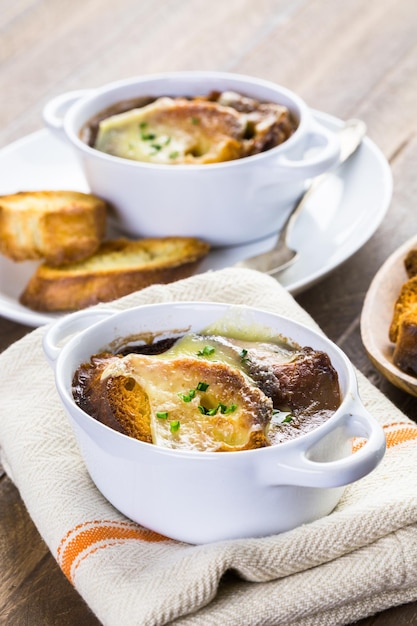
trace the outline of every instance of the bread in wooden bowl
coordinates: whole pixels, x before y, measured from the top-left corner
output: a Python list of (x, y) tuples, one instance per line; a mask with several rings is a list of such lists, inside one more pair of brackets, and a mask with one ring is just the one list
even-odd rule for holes
[(404, 266), (406, 271), (409, 278), (411, 278), (417, 275), (417, 249), (412, 247), (407, 254), (404, 260)]
[(395, 344), (392, 356), (393, 363), (402, 371), (414, 376), (417, 376), (417, 250), (413, 248), (409, 250), (404, 258), (404, 268), (407, 274), (408, 278), (402, 285), (394, 305), (393, 313), (389, 329), (389, 340)]
[(412, 308), (417, 304), (417, 277), (411, 277), (401, 287), (400, 291), (395, 303), (391, 323), (389, 329), (389, 340), (396, 344), (398, 338), (399, 330), (403, 316)]
[(105, 202), (96, 196), (75, 191), (51, 190), (49, 191), (26, 191), (13, 194), (0, 196), (0, 252), (14, 261), (36, 260), (43, 259), (50, 265), (58, 265), (83, 259), (95, 253), (105, 236), (107, 206)]
[(107, 302), (155, 283), (167, 283), (189, 276), (209, 250), (209, 245), (198, 239), (186, 237), (168, 237), (131, 240), (123, 238), (114, 239), (103, 242), (95, 253), (85, 260), (56, 267), (44, 263), (39, 266), (27, 285), (20, 298), (22, 304), (34, 310), (51, 312), (76, 310), (102, 302)]
[(417, 301), (403, 313), (399, 321), (398, 328), (397, 337), (393, 354), (393, 363), (403, 371), (415, 376), (417, 376)]

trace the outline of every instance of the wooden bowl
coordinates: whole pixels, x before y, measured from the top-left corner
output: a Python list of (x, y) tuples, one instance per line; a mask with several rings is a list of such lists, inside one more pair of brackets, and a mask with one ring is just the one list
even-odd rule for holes
[(404, 260), (407, 254), (413, 247), (417, 247), (417, 235), (408, 240), (391, 255), (381, 267), (375, 276), (366, 295), (361, 316), (361, 330), (362, 340), (367, 353), (374, 366), (394, 385), (417, 398), (417, 378), (402, 371), (393, 363), (394, 344), (388, 339), (389, 328), (393, 314), (394, 306), (403, 284), (408, 278), (404, 264)]

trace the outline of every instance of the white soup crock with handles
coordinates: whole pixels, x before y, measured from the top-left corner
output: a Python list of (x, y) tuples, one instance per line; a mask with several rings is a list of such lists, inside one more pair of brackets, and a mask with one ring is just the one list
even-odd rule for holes
[[(242, 244), (262, 238), (277, 232), (283, 224), (291, 208), (304, 189), (306, 181), (333, 167), (339, 160), (339, 142), (336, 134), (318, 122), (304, 101), (292, 91), (275, 83), (243, 75), (219, 72), (175, 72), (163, 74), (138, 76), (108, 84), (96, 89), (67, 92), (54, 98), (45, 105), (43, 116), (46, 126), (75, 149), (91, 191), (112, 204), (112, 221), (124, 233), (137, 237), (182, 236), (200, 237), (214, 246)], [(288, 107), (298, 124), (296, 131), (288, 140), (274, 148), (259, 154), (232, 161), (209, 164), (159, 164), (139, 162), (109, 155), (87, 145), (80, 137), (81, 128), (98, 113), (120, 101), (147, 96), (195, 96), (223, 90), (231, 90), (264, 101), (279, 103)]]
[[(382, 428), (364, 407), (358, 396), (355, 372), (349, 360), (339, 348), (324, 336), (289, 319), (253, 308), (216, 303), (177, 302), (142, 306), (118, 312), (109, 309), (89, 309), (66, 316), (49, 326), (44, 337), (44, 351), (55, 372), (56, 387), (71, 424), (89, 474), (99, 490), (117, 509), (137, 523), (173, 539), (196, 544), (231, 539), (265, 536), (286, 531), (329, 514), (337, 504), (346, 485), (364, 477), (378, 465), (385, 453), (385, 438)], [(155, 336), (160, 339), (190, 331), (199, 331), (220, 320), (245, 327), (262, 326), (301, 345), (327, 352), (338, 374), (343, 400), (338, 410), (324, 423), (312, 431), (278, 445), (254, 450), (227, 452), (206, 452), (168, 449), (140, 441), (115, 431), (91, 417), (77, 406), (72, 395), (72, 377), (80, 364), (89, 361), (92, 355), (110, 348), (113, 352), (143, 336)], [(352, 454), (352, 437), (366, 438), (365, 444)]]

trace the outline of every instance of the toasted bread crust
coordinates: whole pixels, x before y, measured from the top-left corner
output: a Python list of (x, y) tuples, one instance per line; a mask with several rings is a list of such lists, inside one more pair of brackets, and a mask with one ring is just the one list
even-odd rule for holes
[[(142, 108), (132, 110), (104, 120), (100, 125), (95, 147), (99, 150), (120, 157), (159, 163), (193, 163), (197, 164), (221, 162), (236, 159), (242, 156), (242, 140), (245, 130), (246, 122), (240, 114), (232, 108), (227, 108), (213, 102), (193, 101), (183, 98), (160, 97), (154, 102)], [(146, 139), (131, 141), (132, 134), (136, 138), (139, 125), (144, 123), (154, 131), (158, 148), (154, 149), (155, 144)], [(174, 140), (166, 144), (166, 136)], [(175, 157), (172, 146), (175, 141)]]
[(189, 276), (203, 257), (208, 253), (209, 245), (195, 238), (167, 237), (132, 241), (122, 238), (104, 242), (94, 255), (83, 261), (59, 267), (51, 267), (43, 263), (32, 277), (21, 296), (20, 302), (33, 310), (48, 311), (59, 311), (76, 310), (102, 302), (110, 301), (156, 283), (168, 283)]
[(417, 275), (417, 249), (411, 249), (406, 256), (404, 260), (404, 264), (408, 277), (411, 278)]
[(414, 276), (406, 281), (403, 285), (394, 306), (393, 316), (391, 322), (389, 330), (389, 339), (394, 343), (397, 341), (401, 320), (404, 315), (417, 304), (417, 276)]
[(395, 365), (405, 372), (415, 376), (417, 375), (417, 302), (409, 306), (401, 316), (399, 320), (396, 342), (393, 354), (393, 361)]
[[(185, 357), (164, 360), (138, 354), (130, 354), (118, 360), (113, 358), (101, 372), (101, 378), (95, 384), (106, 388), (106, 394), (99, 393), (103, 402), (105, 396), (112, 413), (125, 432), (142, 440), (152, 442), (163, 447), (218, 451), (227, 451), (252, 449), (269, 445), (266, 435), (266, 429), (272, 414), (272, 401), (257, 387), (246, 379), (242, 372), (225, 363)], [(177, 420), (180, 425), (178, 432), (172, 433), (170, 423)], [(213, 410), (213, 414), (201, 412), (202, 405)], [(208, 386), (200, 392), (197, 386), (203, 382)], [(185, 398), (190, 390), (194, 391), (192, 398)], [(158, 415), (159, 411), (167, 414), (162, 420)], [(220, 402), (224, 410), (215, 410)]]
[(58, 265), (83, 259), (95, 252), (105, 236), (106, 228), (107, 205), (103, 200), (90, 194), (71, 191), (27, 191), (0, 197), (0, 252), (15, 261), (44, 259), (49, 265)]

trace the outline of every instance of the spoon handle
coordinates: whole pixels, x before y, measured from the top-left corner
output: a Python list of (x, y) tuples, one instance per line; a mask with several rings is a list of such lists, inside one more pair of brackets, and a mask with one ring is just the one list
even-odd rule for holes
[[(294, 262), (298, 255), (298, 252), (292, 249), (287, 243), (289, 234), (292, 230), (299, 215), (306, 202), (317, 188), (329, 175), (327, 172), (316, 177), (312, 180), (309, 186), (303, 193), (292, 209), (279, 233), (274, 247), (269, 251), (246, 259), (235, 264), (238, 267), (244, 267), (264, 272), (268, 274), (273, 275), (281, 271)], [(338, 132), (340, 143), (340, 154), (338, 166), (342, 165), (356, 150), (360, 144), (366, 132), (366, 126), (363, 121), (356, 119), (348, 119)]]
[[(337, 167), (343, 164), (357, 149), (366, 133), (366, 124), (361, 120), (352, 118), (346, 121), (338, 133), (340, 140), (340, 155)], [(329, 175), (327, 172), (314, 178), (292, 210), (286, 220), (280, 232), (274, 249), (270, 251), (271, 254), (280, 247), (287, 244), (288, 235), (292, 230), (299, 215), (306, 202)], [(294, 259), (297, 253), (294, 253), (292, 257), (280, 265), (270, 269), (267, 273), (274, 273), (283, 269)]]

